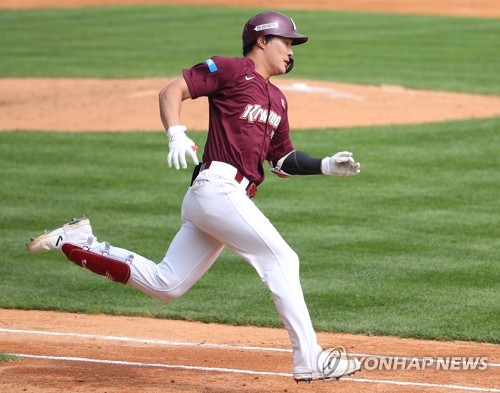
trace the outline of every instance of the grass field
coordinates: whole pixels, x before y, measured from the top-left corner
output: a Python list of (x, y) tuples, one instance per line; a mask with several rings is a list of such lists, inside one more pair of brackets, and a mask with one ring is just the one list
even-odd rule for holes
[[(499, 245), (499, 175), (500, 118), (426, 125), (324, 130), (293, 133), (295, 147), (321, 157), (338, 150), (351, 149), (362, 163), (362, 175), (355, 178), (306, 177), (283, 180), (269, 175), (255, 200), (302, 258), (301, 278), (315, 326), (320, 330), (430, 338), (499, 342), (500, 302)], [(241, 324), (281, 326), (270, 296), (250, 267), (226, 251), (218, 262), (192, 290), (173, 304), (160, 303), (128, 287), (114, 284), (75, 266), (54, 252), (31, 257), (24, 250), (25, 241), (42, 229), (57, 226), (69, 218), (85, 213), (91, 217), (96, 236), (118, 246), (126, 247), (159, 261), (180, 224), (179, 208), (191, 174), (166, 168), (167, 141), (163, 133), (44, 133), (27, 131), (0, 133), (2, 254), (0, 258), (0, 307), (155, 316)], [(76, 10), (0, 11), (0, 77), (23, 76), (139, 77), (178, 74), (180, 69), (214, 54), (239, 55), (241, 23), (256, 10), (185, 7), (113, 7)], [(498, 94), (500, 90), (500, 20), (376, 15), (308, 11), (292, 13), (302, 31), (311, 35), (311, 42), (296, 50), (297, 66), (293, 76), (365, 83), (395, 83), (412, 87)], [(202, 147), (205, 134), (189, 135)], [(178, 34), (188, 24), (190, 33)]]
[[(326, 147), (353, 148), (363, 165), (363, 174), (355, 178), (312, 177), (285, 179), (269, 176), (256, 201), (302, 258), (302, 282), (315, 324), (321, 330), (434, 338), (497, 341), (499, 292), (498, 255), (499, 240), (497, 191), (500, 178), (498, 170), (499, 119), (405, 127), (367, 128), (295, 133), (296, 145), (316, 155), (322, 155)], [(179, 207), (191, 174), (169, 170), (165, 163), (166, 142), (163, 134), (120, 134), (114, 133), (72, 134), (15, 132), (1, 134), (2, 188), (2, 235), (4, 251), (0, 265), (0, 305), (4, 307), (143, 315), (234, 323), (279, 326), (279, 320), (269, 295), (250, 267), (229, 251), (189, 293), (174, 303), (162, 304), (130, 288), (111, 283), (69, 263), (60, 254), (50, 253), (33, 256), (24, 253), (24, 242), (39, 230), (59, 225), (62, 220), (84, 213), (91, 216), (96, 236), (118, 246), (125, 246), (159, 262), (180, 224)], [(201, 144), (204, 134), (194, 134), (195, 140)]]
[[(146, 7), (110, 7), (56, 10), (0, 11), (0, 45), (2, 52), (0, 59), (0, 76), (146, 77), (151, 76), (178, 75), (181, 68), (190, 66), (216, 54), (241, 56), (241, 32), (244, 21), (259, 10), (211, 7), (150, 6)], [(317, 11), (289, 11), (298, 24), (298, 30), (311, 36), (307, 45), (295, 48), (297, 65), (293, 73), (294, 77), (372, 84), (400, 84), (408, 87), (498, 94), (500, 90), (499, 76), (500, 58), (500, 20), (392, 15), (384, 15)]]

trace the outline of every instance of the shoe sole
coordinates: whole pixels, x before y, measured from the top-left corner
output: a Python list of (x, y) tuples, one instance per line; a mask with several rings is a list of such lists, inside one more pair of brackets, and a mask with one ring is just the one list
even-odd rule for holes
[(36, 237), (31, 239), (30, 243), (26, 245), (26, 248), (29, 253), (33, 254), (52, 249), (50, 248), (46, 248), (40, 247), (40, 243), (41, 243), (50, 237), (56, 235), (55, 231), (56, 232), (62, 230), (62, 233), (58, 235), (61, 236), (65, 233), (64, 228), (75, 229), (79, 228), (81, 226), (77, 224), (79, 224), (83, 221), (88, 221), (87, 217), (84, 216), (80, 218), (72, 218), (69, 222), (65, 224), (61, 227), (50, 230), (45, 230), (43, 233)]
[(352, 376), (357, 372), (361, 370), (361, 368), (356, 368), (355, 370), (348, 372), (347, 372), (341, 376), (335, 377), (331, 377), (312, 379), (314, 378), (299, 379), (295, 379), (296, 383), (303, 382), (310, 384), (312, 380), (313, 381), (337, 381), (342, 378)]

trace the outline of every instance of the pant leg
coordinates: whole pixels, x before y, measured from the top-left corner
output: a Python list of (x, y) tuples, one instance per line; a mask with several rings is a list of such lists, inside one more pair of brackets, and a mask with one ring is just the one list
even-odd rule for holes
[(224, 246), (210, 235), (201, 231), (190, 222), (186, 220), (174, 238), (163, 260), (158, 265), (144, 258), (135, 258), (131, 266), (131, 277), (129, 281), (130, 285), (153, 297), (163, 301), (169, 301), (179, 298), (199, 280), (209, 269), (220, 254)]
[(200, 176), (186, 196), (185, 214), (201, 230), (208, 233), (233, 250), (254, 267), (262, 280), (272, 293), (274, 303), (289, 334), (294, 352), (294, 373), (305, 373), (317, 371), (317, 357), (321, 351), (304, 298), (299, 278), (299, 260), (297, 255), (289, 246), (270, 222), (234, 181), (204, 171)]
[(96, 242), (92, 243), (90, 250), (99, 254), (106, 253), (112, 258), (122, 261), (127, 261), (130, 267), (131, 273), (127, 284), (136, 288), (144, 293), (162, 301), (171, 301), (180, 297), (190, 288), (207, 272), (224, 248), (223, 244), (213, 237), (197, 228), (189, 221), (185, 220), (181, 228), (172, 241), (162, 262), (158, 264), (138, 254), (122, 248), (111, 246), (105, 242)]

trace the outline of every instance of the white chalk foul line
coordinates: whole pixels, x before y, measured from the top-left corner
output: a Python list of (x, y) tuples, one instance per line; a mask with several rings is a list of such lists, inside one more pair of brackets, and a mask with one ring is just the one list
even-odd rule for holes
[(281, 85), (279, 86), (281, 90), (285, 90), (298, 92), (305, 93), (317, 93), (325, 95), (330, 98), (340, 100), (340, 99), (353, 100), (363, 100), (364, 98), (360, 96), (345, 92), (332, 88), (320, 86), (313, 86), (306, 83), (302, 83), (294, 83), (290, 85)]
[[(200, 343), (194, 342), (174, 341), (168, 340), (139, 338), (88, 334), (80, 333), (52, 332), (45, 331), (12, 329), (0, 328), (0, 332), (23, 334), (32, 334), (54, 336), (60, 336), (99, 339), (112, 341), (131, 342), (170, 346), (187, 347), (218, 348), (238, 350), (259, 351), (279, 352), (292, 353), (291, 349), (263, 347), (208, 343), (204, 342)], [(406, 360), (408, 361), (416, 358), (390, 355), (367, 354), (357, 353), (349, 353), (350, 357), (365, 358), (369, 357), (373, 358)], [(445, 362), (442, 360), (428, 357), (419, 360), (423, 362), (432, 359), (437, 363)], [(494, 363), (488, 363), (488, 367), (500, 367), (500, 364)]]
[(292, 377), (293, 375), (289, 373), (281, 373), (260, 371), (237, 369), (197, 366), (181, 365), (176, 365), (157, 363), (150, 363), (134, 362), (114, 360), (108, 360), (88, 358), (70, 357), (49, 356), (41, 355), (19, 354), (9, 354), (7, 355), (29, 358), (52, 360), (94, 363), (118, 365), (131, 366), (175, 369), (201, 371), (207, 371), (229, 373), (256, 375), (268, 375), (277, 376)]
[(21, 330), (0, 328), (0, 332), (43, 335), (54, 336), (60, 336), (84, 338), (99, 339), (113, 341), (131, 342), (170, 346), (189, 347), (217, 348), (241, 350), (258, 351), (293, 352), (289, 349), (259, 347), (251, 346), (238, 346), (225, 344), (205, 343), (164, 340), (126, 337), (103, 335), (98, 335), (78, 333), (53, 332), (30, 330)]
[[(194, 371), (200, 371), (217, 372), (239, 374), (287, 377), (293, 377), (293, 374), (287, 373), (270, 372), (250, 370), (222, 368), (181, 365), (174, 365), (158, 363), (148, 363), (98, 359), (73, 357), (65, 357), (38, 355), (23, 354), (9, 354), (7, 355), (29, 358), (50, 360), (63, 361), (68, 361), (94, 363), (118, 365), (144, 367), (149, 367), (175, 369)], [(422, 383), (418, 382), (402, 381), (383, 380), (356, 378), (350, 378), (346, 377), (341, 380), (363, 383), (384, 384), (407, 386), (417, 386), (427, 388), (433, 388), (483, 392), (492, 392), (499, 393), (500, 389), (444, 384)]]

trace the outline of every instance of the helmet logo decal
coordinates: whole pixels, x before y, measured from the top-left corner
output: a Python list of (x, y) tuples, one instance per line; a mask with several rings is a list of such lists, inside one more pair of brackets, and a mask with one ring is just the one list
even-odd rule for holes
[(253, 45), (257, 39), (263, 36), (270, 35), (279, 37), (292, 39), (291, 45), (299, 45), (308, 41), (308, 37), (297, 33), (297, 27), (294, 20), (288, 16), (277, 12), (264, 12), (253, 17), (247, 21), (243, 28), (242, 37), (243, 51), (246, 55), (252, 48), (251, 44)]
[(272, 23), (268, 23), (259, 25), (254, 28), (254, 31), (260, 31), (270, 29), (274, 29), (279, 27), (279, 23), (278, 22), (274, 22)]

